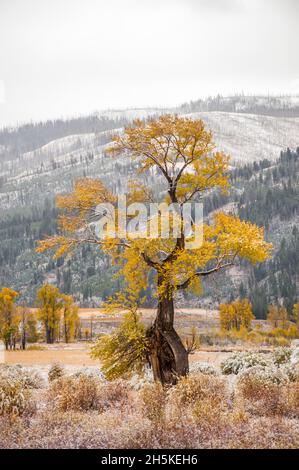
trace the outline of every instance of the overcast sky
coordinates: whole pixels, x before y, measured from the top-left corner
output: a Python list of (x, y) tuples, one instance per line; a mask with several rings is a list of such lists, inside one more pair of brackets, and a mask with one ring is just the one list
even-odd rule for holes
[(236, 92), (255, 93), (299, 93), (298, 27), (299, 21), (299, 0), (0, 0), (0, 125), (26, 121), (82, 114), (105, 108), (175, 105), (185, 101), (219, 93), (228, 94)]

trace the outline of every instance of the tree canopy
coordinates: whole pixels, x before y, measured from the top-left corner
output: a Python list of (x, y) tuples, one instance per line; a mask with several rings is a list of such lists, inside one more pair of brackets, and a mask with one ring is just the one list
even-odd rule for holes
[[(244, 258), (253, 263), (265, 261), (270, 255), (271, 244), (264, 242), (264, 230), (231, 214), (217, 212), (210, 223), (205, 222), (202, 227), (202, 242), (190, 248), (189, 242), (193, 240), (198, 221), (192, 220), (192, 233), (186, 235), (184, 221), (184, 204), (199, 200), (202, 195), (216, 188), (226, 192), (228, 188), (228, 172), (229, 157), (222, 152), (216, 151), (211, 132), (207, 131), (202, 120), (167, 115), (147, 121), (135, 121), (134, 125), (116, 136), (107, 156), (116, 155), (123, 159), (131, 158), (137, 161), (139, 181), (134, 180), (128, 185), (127, 198), (130, 203), (139, 202), (149, 203), (154, 199), (150, 189), (141, 178), (142, 174), (152, 172), (163, 181), (164, 188), (159, 201), (176, 205), (177, 231), (167, 238), (162, 237), (162, 228), (165, 212), (157, 212), (158, 237), (152, 238), (148, 236), (153, 219), (147, 218), (143, 236), (138, 236), (126, 230), (121, 237), (115, 236), (113, 231), (108, 230), (105, 237), (97, 237), (94, 222), (97, 216), (96, 207), (100, 204), (109, 203), (112, 207), (116, 206), (117, 198), (100, 180), (82, 179), (77, 181), (72, 194), (57, 197), (57, 206), (65, 211), (59, 219), (62, 234), (40, 241), (38, 251), (55, 248), (57, 257), (64, 255), (83, 243), (96, 244), (111, 255), (113, 262), (119, 266), (119, 271), (135, 294), (146, 289), (149, 270), (154, 270), (156, 274), (158, 309), (155, 325), (152, 331), (151, 361), (156, 380), (172, 383), (174, 374), (185, 375), (188, 370), (187, 352), (173, 326), (174, 316), (173, 300), (176, 291), (190, 289), (200, 293), (202, 278), (232, 266), (239, 257)], [(118, 212), (116, 223), (121, 218)]]

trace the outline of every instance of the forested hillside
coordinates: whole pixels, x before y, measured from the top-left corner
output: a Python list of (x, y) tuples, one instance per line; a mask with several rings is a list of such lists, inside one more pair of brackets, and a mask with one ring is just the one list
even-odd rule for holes
[[(240, 217), (265, 227), (266, 239), (274, 243), (274, 257), (268, 262), (252, 267), (245, 262), (229, 273), (217, 275), (204, 286), (203, 297), (197, 298), (189, 296), (181, 301), (193, 305), (216, 305), (219, 300), (248, 296), (252, 301), (255, 314), (261, 318), (265, 317), (267, 302), (281, 300), (289, 310), (295, 302), (298, 289), (299, 241), (298, 221), (299, 217), (299, 148), (296, 152), (289, 149), (281, 153), (276, 161), (263, 160), (233, 167), (230, 172), (231, 188), (227, 197), (215, 192), (204, 199), (205, 216), (210, 217), (214, 211), (221, 209), (238, 213)], [(109, 258), (90, 246), (82, 247), (71, 261), (61, 258), (55, 261), (48, 255), (36, 254), (34, 250), (36, 241), (56, 232), (56, 219), (58, 212), (54, 204), (54, 200), (51, 196), (43, 202), (4, 211), (0, 218), (0, 285), (7, 285), (23, 293), (21, 300), (33, 303), (37, 287), (46, 282), (54, 282), (63, 292), (73, 294), (82, 306), (95, 306), (119, 289), (122, 279), (113, 279), (113, 269), (110, 264)], [(148, 305), (152, 305), (152, 286), (147, 291)], [(130, 171), (124, 169), (123, 177), (127, 177)], [(117, 173), (121, 179), (121, 166)], [(159, 193), (159, 181), (155, 187)]]
[[(37, 287), (46, 282), (56, 283), (63, 292), (73, 294), (81, 305), (96, 306), (119, 288), (122, 280), (113, 278), (113, 270), (108, 257), (101, 254), (93, 247), (82, 247), (71, 262), (66, 259), (51, 260), (50, 255), (35, 254), (36, 241), (57, 231), (56, 220), (58, 213), (54, 203), (55, 195), (72, 190), (75, 179), (82, 177), (100, 177), (115, 193), (126, 192), (126, 182), (135, 172), (137, 162), (125, 161), (121, 156), (113, 158), (105, 152), (113, 135), (132, 123), (133, 118), (143, 119), (169, 112), (183, 114), (204, 120), (207, 128), (212, 130), (216, 146), (232, 156), (230, 173), (231, 187), (228, 197), (213, 191), (204, 200), (205, 217), (210, 217), (214, 211), (221, 209), (238, 212), (240, 217), (265, 227), (267, 240), (272, 241), (275, 248), (272, 260), (255, 267), (243, 263), (226, 274), (218, 274), (204, 286), (204, 294), (200, 299), (189, 296), (180, 300), (185, 303), (214, 306), (224, 298), (230, 299), (239, 296), (250, 296), (257, 316), (265, 317), (266, 302), (282, 300), (288, 308), (294, 303), (298, 289), (298, 169), (298, 144), (299, 118), (299, 97), (273, 97), (236, 95), (232, 97), (219, 96), (191, 102), (176, 108), (166, 109), (153, 108), (143, 109), (113, 110), (75, 118), (25, 124), (15, 128), (3, 128), (0, 132), (0, 285), (11, 286), (22, 293), (21, 300), (33, 304)], [(153, 188), (156, 195), (162, 190), (158, 173), (150, 173), (145, 176), (147, 185)], [(148, 304), (154, 304), (151, 284), (147, 291)]]

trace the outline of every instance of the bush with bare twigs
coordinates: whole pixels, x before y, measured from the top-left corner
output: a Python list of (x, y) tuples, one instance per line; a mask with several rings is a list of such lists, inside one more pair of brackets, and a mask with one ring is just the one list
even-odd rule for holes
[(91, 377), (82, 375), (78, 378), (70, 377), (61, 377), (51, 382), (48, 391), (48, 399), (50, 404), (59, 411), (68, 411), (72, 410), (77, 411), (85, 411), (98, 408), (98, 383)]
[(148, 419), (155, 424), (160, 424), (165, 421), (166, 401), (166, 393), (165, 388), (164, 390), (160, 383), (146, 384), (141, 390), (139, 396), (140, 396), (142, 416)]

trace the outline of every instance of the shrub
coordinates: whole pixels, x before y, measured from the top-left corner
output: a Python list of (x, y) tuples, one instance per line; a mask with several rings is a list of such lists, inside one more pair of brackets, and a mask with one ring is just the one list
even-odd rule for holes
[(299, 348), (295, 348), (292, 352), (290, 358), (290, 363), (293, 365), (298, 365), (299, 367)]
[(91, 375), (86, 375), (82, 373), (78, 375), (66, 376), (59, 378), (51, 383), (48, 392), (48, 402), (53, 405), (57, 411), (86, 411), (96, 409), (102, 412), (110, 408), (119, 406), (120, 408), (128, 402), (128, 393), (129, 389), (127, 383), (121, 380), (117, 380), (105, 383), (101, 382)]
[(35, 371), (25, 368), (20, 365), (12, 365), (14, 366), (6, 365), (2, 365), (0, 368), (0, 382), (10, 380), (15, 380), (21, 384), (24, 389), (38, 389), (43, 387), (44, 382), (40, 374)]
[(190, 373), (200, 373), (210, 375), (217, 375), (218, 373), (217, 369), (215, 367), (208, 363), (203, 363), (195, 362), (197, 363), (192, 363), (190, 366)]
[(53, 363), (48, 373), (48, 378), (49, 382), (53, 382), (52, 381), (62, 377), (64, 374), (64, 370), (62, 365), (58, 363)]
[(221, 363), (221, 367), (222, 373), (226, 375), (233, 374), (239, 374), (242, 370), (253, 367), (259, 365), (265, 367), (270, 366), (272, 362), (272, 357), (265, 354), (259, 353), (252, 353), (242, 352), (240, 353), (236, 353), (226, 359)]
[(21, 415), (25, 411), (28, 400), (30, 394), (22, 387), (21, 383), (15, 380), (11, 379), (5, 383), (1, 382), (0, 385), (0, 415)]
[(211, 427), (214, 429), (226, 424), (227, 420), (227, 414), (224, 412), (228, 409), (226, 401), (220, 401), (214, 394), (214, 396), (203, 399), (195, 403), (192, 409), (192, 414), (194, 418), (196, 423), (203, 429), (207, 429)]
[(268, 367), (264, 368), (259, 366), (255, 366), (248, 369), (240, 374), (236, 386), (236, 394), (238, 398), (243, 398), (245, 409), (253, 414), (264, 415), (282, 414), (284, 405), (282, 395), (282, 386), (288, 383), (288, 378), (280, 369)]
[(289, 415), (291, 417), (298, 418), (299, 416), (299, 381), (295, 381), (297, 382), (291, 383), (284, 387), (283, 396), (285, 410), (285, 414)]
[(279, 365), (289, 362), (291, 355), (292, 351), (290, 348), (280, 347), (278, 348), (276, 348), (273, 353), (273, 360), (274, 364)]
[(141, 389), (140, 393), (141, 407), (141, 411), (143, 416), (151, 421), (155, 424), (159, 424), (164, 421), (165, 417), (166, 395), (165, 391), (161, 385), (157, 383), (148, 384)]
[(86, 375), (94, 378), (97, 380), (101, 381), (105, 381), (105, 378), (103, 374), (98, 367), (82, 367), (82, 368), (78, 370), (74, 373), (73, 372), (72, 377), (79, 377), (82, 375)]
[(265, 367), (259, 365), (252, 367), (245, 370), (240, 373), (238, 379), (238, 383), (248, 377), (254, 377), (258, 379), (262, 382), (266, 384), (275, 384), (280, 385), (284, 384), (288, 382), (288, 377), (284, 372), (283, 368), (278, 368), (274, 366), (269, 366)]
[(276, 338), (275, 343), (275, 345), (283, 347), (285, 347), (289, 346), (290, 343), (288, 339), (283, 337), (278, 337), (280, 338)]
[(48, 401), (59, 411), (67, 411), (71, 410), (78, 411), (85, 411), (98, 408), (98, 385), (95, 379), (89, 376), (82, 375), (76, 378), (74, 377), (61, 377), (52, 381), (48, 391)]
[(282, 368), (281, 366), (281, 369), (286, 376), (287, 374), (287, 376), (291, 382), (295, 382), (298, 381), (299, 383), (299, 364), (294, 364), (288, 363), (290, 364), (284, 364)]
[(129, 386), (134, 390), (138, 391), (139, 390), (140, 390), (145, 386), (150, 384), (153, 383), (153, 374), (151, 369), (147, 368), (145, 368), (143, 373), (141, 374), (134, 374), (128, 381)]
[(0, 376), (0, 415), (18, 416), (24, 414), (24, 412), (30, 413), (34, 411), (35, 406), (31, 399), (31, 388), (37, 388), (37, 377), (33, 373), (32, 377), (28, 371), (23, 371), (21, 367), (13, 367), (5, 366), (1, 367)]
[(119, 379), (120, 380), (116, 380), (109, 382), (100, 384), (98, 390), (98, 408), (102, 411), (112, 407), (120, 407), (124, 406), (128, 402), (129, 392), (129, 386), (127, 382), (123, 380)]
[(169, 401), (173, 411), (180, 413), (184, 413), (185, 408), (189, 406), (193, 406), (197, 403), (205, 399), (209, 399), (214, 403), (220, 403), (227, 398), (227, 392), (225, 384), (221, 378), (209, 375), (198, 373), (199, 374), (194, 374), (181, 378), (176, 386), (172, 387), (169, 391)]

